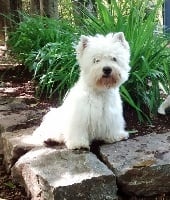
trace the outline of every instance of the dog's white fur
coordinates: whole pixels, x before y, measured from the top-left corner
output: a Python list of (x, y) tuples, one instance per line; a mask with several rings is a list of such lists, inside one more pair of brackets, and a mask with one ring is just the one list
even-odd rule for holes
[(170, 95), (167, 96), (167, 97), (162, 103), (159, 107), (158, 109), (158, 113), (164, 115), (166, 114), (165, 110), (170, 107)]
[[(59, 108), (52, 108), (45, 116), (40, 126), (35, 130), (34, 135), (39, 137), (39, 139), (46, 140), (49, 138), (58, 142), (64, 142), (69, 150), (70, 149), (89, 148), (89, 146), (94, 139), (98, 140), (102, 140), (108, 143), (113, 143), (113, 142), (128, 138), (128, 133), (124, 129), (125, 124), (122, 112), (122, 104), (119, 92), (119, 86), (128, 79), (130, 52), (128, 42), (126, 41), (123, 32), (113, 34), (111, 33), (105, 36), (101, 35), (91, 36), (81, 36), (80, 40), (76, 48), (77, 59), (80, 66), (80, 76), (78, 81), (71, 90), (70, 90), (63, 103)], [(103, 68), (111, 69), (111, 73), (109, 75), (105, 73)]]

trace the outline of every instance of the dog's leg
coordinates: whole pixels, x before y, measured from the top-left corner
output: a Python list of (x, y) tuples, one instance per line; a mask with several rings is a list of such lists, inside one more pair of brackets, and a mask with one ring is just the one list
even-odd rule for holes
[(71, 131), (70, 131), (67, 136), (67, 138), (65, 138), (65, 142), (68, 149), (79, 149), (83, 148), (86, 149), (90, 149), (88, 135), (87, 137), (87, 133), (84, 133), (82, 130), (82, 129), (77, 130), (79, 129)]
[(119, 141), (128, 139), (129, 135), (129, 133), (127, 131), (123, 130), (119, 130), (119, 132), (118, 130), (114, 136), (115, 140), (115, 141)]
[(121, 130), (113, 130), (115, 131), (111, 133), (106, 137), (102, 139), (107, 143), (114, 143), (114, 142), (128, 139), (129, 135), (129, 133), (123, 129), (119, 129)]
[(83, 148), (88, 149), (90, 148), (89, 143), (89, 139), (87, 131), (85, 126), (86, 124), (80, 120), (81, 121), (76, 121), (76, 119), (72, 119), (70, 124), (66, 126), (68, 126), (67, 130), (66, 128), (65, 137), (65, 143), (68, 149), (78, 149)]
[(108, 143), (112, 143), (117, 141), (124, 140), (128, 139), (129, 135), (129, 134), (126, 130), (125, 132), (124, 126), (125, 122), (124, 124), (124, 120), (123, 116), (119, 115), (118, 114), (116, 119), (116, 117), (113, 118), (118, 120), (115, 121), (115, 120), (111, 122), (110, 121), (110, 126), (109, 130), (111, 130), (106, 135), (104, 139), (104, 141)]
[(118, 118), (119, 118), (117, 122), (116, 122), (113, 131), (114, 129), (113, 136), (115, 140), (116, 141), (125, 140), (123, 139), (128, 139), (129, 135), (129, 133), (124, 129), (125, 125), (124, 119), (122, 115), (119, 115)]

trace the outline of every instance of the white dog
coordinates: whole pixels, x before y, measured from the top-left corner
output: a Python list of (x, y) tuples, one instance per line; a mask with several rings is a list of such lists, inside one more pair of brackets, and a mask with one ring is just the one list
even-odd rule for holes
[(128, 42), (126, 41), (123, 32), (113, 34), (111, 33), (105, 36), (101, 35), (96, 35), (95, 37), (89, 36), (81, 36), (79, 43), (76, 47), (77, 59), (81, 69), (79, 80), (70, 91), (64, 100), (63, 104), (58, 108), (52, 108), (45, 116), (42, 123), (34, 133), (34, 136), (38, 136), (44, 141), (49, 139), (61, 143), (65, 143), (68, 149), (90, 148), (89, 146), (93, 140), (102, 140), (107, 143), (113, 143), (113, 142), (128, 138), (128, 133), (124, 129), (125, 124), (122, 112), (122, 104), (119, 92), (119, 86), (128, 79), (130, 52)]

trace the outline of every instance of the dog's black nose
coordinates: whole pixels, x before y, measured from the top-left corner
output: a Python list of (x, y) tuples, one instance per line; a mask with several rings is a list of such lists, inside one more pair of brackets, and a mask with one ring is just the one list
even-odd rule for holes
[(106, 66), (104, 68), (103, 66), (103, 71), (105, 75), (111, 75), (109, 74), (113, 71), (112, 70), (110, 67)]

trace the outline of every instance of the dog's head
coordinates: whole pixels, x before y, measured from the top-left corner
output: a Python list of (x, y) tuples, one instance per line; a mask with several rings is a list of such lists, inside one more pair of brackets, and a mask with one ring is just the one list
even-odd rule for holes
[(93, 37), (91, 36), (81, 36), (80, 40), (76, 48), (77, 58), (79, 64), (81, 69), (81, 75), (89, 86), (100, 89), (106, 89), (116, 87), (118, 87), (124, 82), (128, 79), (128, 73), (130, 70), (129, 62), (130, 56), (130, 50), (129, 45), (125, 38), (123, 33), (120, 32), (115, 34), (111, 33), (105, 36), (101, 35), (97, 35)]

